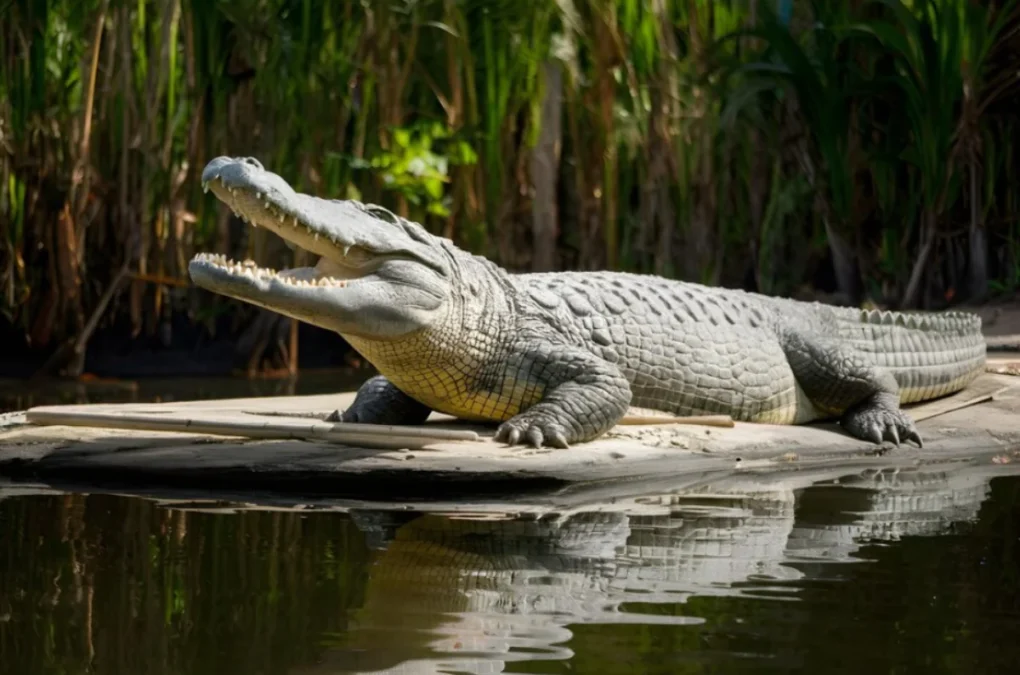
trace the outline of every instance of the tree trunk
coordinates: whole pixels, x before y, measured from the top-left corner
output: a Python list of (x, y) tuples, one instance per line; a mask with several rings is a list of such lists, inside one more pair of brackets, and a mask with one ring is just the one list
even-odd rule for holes
[(831, 219), (826, 217), (824, 221), (826, 236), (832, 258), (838, 293), (851, 305), (856, 306), (860, 301), (860, 290), (859, 278), (855, 255), (851, 247), (833, 225)]
[(930, 208), (926, 208), (923, 214), (921, 234), (922, 238), (922, 244), (902, 299), (900, 304), (902, 309), (912, 309), (916, 304), (924, 277), (924, 273), (927, 269), (931, 252), (933, 248), (935, 239), (935, 212)]
[(968, 241), (969, 249), (968, 280), (967, 296), (971, 300), (980, 300), (986, 295), (988, 287), (988, 256), (985, 226), (982, 217), (982, 204), (981, 185), (979, 179), (979, 170), (975, 161), (971, 161), (970, 166), (970, 220)]
[(531, 152), (530, 165), (530, 176), (532, 184), (533, 244), (532, 270), (536, 272), (551, 271), (556, 268), (556, 245), (558, 234), (557, 189), (562, 141), (563, 76), (561, 63), (551, 60), (543, 65), (544, 90), (541, 108), (540, 131), (538, 140)]
[(671, 190), (678, 180), (675, 134), (676, 124), (680, 114), (679, 73), (678, 67), (679, 51), (669, 10), (665, 0), (653, 0), (653, 10), (657, 17), (662, 54), (660, 58), (657, 88), (653, 89), (648, 152), (650, 158), (649, 173), (651, 180), (647, 190), (654, 191), (654, 196), (649, 195), (653, 201), (655, 220), (647, 226), (653, 226), (657, 222), (658, 240), (653, 256), (653, 272), (658, 275), (665, 275), (673, 260), (673, 241), (677, 228), (677, 218)]
[(769, 171), (770, 167), (761, 135), (756, 129), (751, 129), (749, 140), (751, 147), (751, 164), (748, 179), (748, 193), (751, 234), (749, 238), (749, 251), (751, 255), (750, 268), (754, 278), (757, 292), (767, 293), (771, 286), (771, 277), (766, 282), (766, 271), (761, 269), (763, 241), (763, 228), (766, 199), (768, 195)]
[[(855, 251), (842, 235), (840, 225), (846, 225), (835, 221), (830, 203), (826, 194), (821, 192), (816, 192), (816, 200), (814, 204), (817, 213), (821, 216), (833, 264), (833, 269), (839, 295), (843, 296), (844, 301), (853, 306), (859, 305), (861, 298), (861, 286)], [(817, 191), (820, 184), (813, 159), (804, 139), (805, 135), (797, 147), (797, 155), (801, 165), (804, 169), (809, 185)]]

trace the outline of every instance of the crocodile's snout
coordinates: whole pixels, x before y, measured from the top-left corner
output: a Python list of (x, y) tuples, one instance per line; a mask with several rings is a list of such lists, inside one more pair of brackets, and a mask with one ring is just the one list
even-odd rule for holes
[(239, 190), (256, 195), (260, 199), (266, 199), (285, 210), (290, 210), (296, 198), (296, 194), (289, 184), (281, 177), (265, 169), (259, 160), (253, 157), (237, 158), (222, 156), (210, 161), (203, 170), (202, 177), (203, 187), (215, 189), (219, 184), (233, 195)]

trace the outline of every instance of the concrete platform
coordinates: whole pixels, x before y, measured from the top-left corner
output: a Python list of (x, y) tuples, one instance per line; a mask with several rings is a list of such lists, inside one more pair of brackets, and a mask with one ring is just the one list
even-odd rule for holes
[(378, 502), (419, 499), (434, 500), (497, 491), (522, 493), (556, 490), (609, 496), (619, 493), (621, 485), (669, 480), (673, 485), (706, 477), (751, 472), (836, 470), (873, 465), (909, 467), (947, 463), (981, 465), (1020, 462), (1020, 379), (1015, 375), (1020, 357), (990, 358), (989, 372), (960, 394), (909, 409), (925, 439), (925, 448), (878, 446), (849, 437), (835, 424), (780, 426), (737, 423), (729, 427), (714, 418), (707, 424), (662, 423), (634, 410), (628, 421), (600, 439), (565, 450), (511, 449), (492, 441), (493, 427), (471, 426), (437, 414), (424, 426), (354, 431), (355, 436), (338, 436), (353, 425), (331, 425), (307, 417), (345, 406), (354, 394), (169, 403), (46, 407), (0, 418), (0, 476), (12, 481), (111, 489), (163, 488), (194, 495), (262, 493), (317, 498), (354, 497)]

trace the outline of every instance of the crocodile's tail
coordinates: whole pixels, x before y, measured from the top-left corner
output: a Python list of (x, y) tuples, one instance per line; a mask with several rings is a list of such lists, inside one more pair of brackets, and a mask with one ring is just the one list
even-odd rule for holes
[(981, 329), (981, 317), (967, 312), (918, 313), (852, 309), (842, 314), (844, 336), (861, 351), (869, 354), (877, 366), (892, 372), (900, 387), (902, 404), (933, 399), (956, 392), (964, 388), (984, 371), (986, 359), (986, 342)]

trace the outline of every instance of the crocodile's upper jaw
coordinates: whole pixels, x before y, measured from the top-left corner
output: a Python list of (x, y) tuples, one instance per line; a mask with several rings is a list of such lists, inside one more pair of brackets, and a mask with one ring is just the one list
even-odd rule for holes
[(383, 209), (349, 201), (326, 200), (295, 192), (281, 177), (264, 169), (255, 159), (221, 157), (210, 161), (202, 175), (203, 188), (209, 189), (247, 223), (272, 230), (291, 243), (322, 257), (316, 266), (279, 271), (259, 267), (250, 261), (236, 263), (221, 255), (199, 254), (189, 263), (189, 275), (198, 286), (343, 334), (378, 340), (396, 339), (426, 327), (444, 315), (451, 297), (451, 263), (437, 240), (416, 224), (400, 219)]

